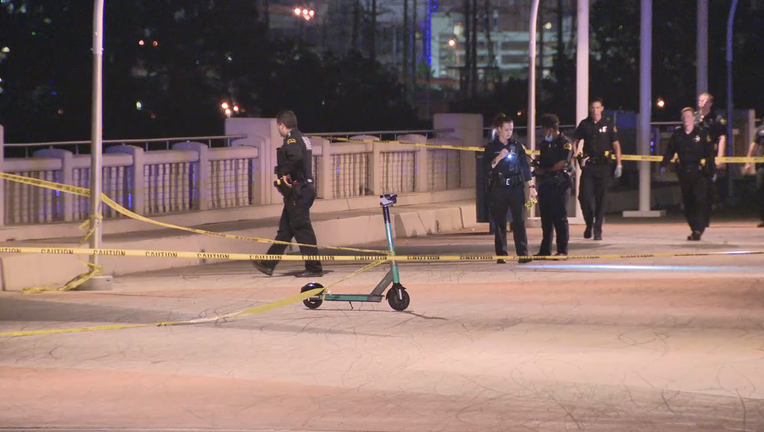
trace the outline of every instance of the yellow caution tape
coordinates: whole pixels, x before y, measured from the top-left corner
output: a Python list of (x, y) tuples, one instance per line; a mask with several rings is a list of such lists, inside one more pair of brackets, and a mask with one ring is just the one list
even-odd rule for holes
[[(359, 252), (385, 254), (390, 254), (390, 251), (340, 247), (309, 245), (305, 244), (279, 241), (268, 239), (219, 233), (200, 229), (180, 226), (161, 222), (139, 215), (125, 208), (111, 199), (107, 195), (102, 194), (101, 198), (103, 202), (116, 211), (130, 218), (142, 221), (148, 223), (168, 228), (190, 232), (198, 234), (208, 235), (231, 239), (265, 243), (273, 243), (300, 246), (317, 247), (326, 249)], [(6, 173), (0, 173), (0, 178), (16, 182), (69, 193), (81, 196), (90, 196), (90, 189), (37, 179)]]
[(764, 254), (762, 250), (662, 253), (617, 254), (591, 255), (577, 255), (538, 257), (532, 256), (463, 255), (389, 255), (385, 256), (373, 255), (280, 255), (258, 254), (226, 253), (196, 252), (126, 249), (105, 249), (53, 247), (0, 247), (0, 253), (33, 254), (86, 255), (151, 258), (198, 259), (209, 259), (239, 261), (265, 260), (284, 261), (304, 261), (308, 260), (331, 261), (405, 261), (410, 262), (449, 261), (486, 261), (500, 259), (510, 259), (531, 258), (535, 260), (607, 259), (653, 258), (676, 257), (690, 257), (732, 255), (755, 255)]
[[(399, 141), (390, 141), (365, 139), (361, 140), (344, 138), (315, 136), (311, 138), (317, 138), (328, 139), (332, 141), (345, 142), (374, 143), (404, 145), (440, 149), (448, 149), (464, 151), (483, 152), (485, 147), (443, 145), (439, 144), (415, 143)], [(715, 160), (722, 163), (747, 163), (764, 162), (764, 157), (717, 157)], [(664, 156), (654, 155), (621, 155), (621, 161), (639, 161), (662, 162)], [(538, 150), (525, 150), (528, 155), (540, 155)], [(611, 153), (611, 159), (616, 160), (616, 155)]]
[(180, 321), (159, 322), (142, 324), (119, 324), (85, 327), (57, 329), (37, 330), (6, 332), (0, 333), (0, 337), (12, 337), (59, 334), (84, 332), (114, 330), (158, 326), (170, 326), (199, 324), (216, 322), (227, 319), (262, 313), (292, 304), (300, 302), (317, 295), (321, 294), (331, 287), (379, 265), (386, 261), (380, 260), (367, 265), (351, 274), (340, 279), (322, 288), (318, 288), (283, 298), (279, 300), (261, 305), (250, 307), (237, 312), (211, 317)]
[(78, 275), (69, 281), (63, 286), (57, 289), (52, 289), (41, 286), (39, 286), (21, 289), (22, 294), (36, 294), (44, 292), (57, 291), (67, 291), (75, 289), (94, 277), (102, 274), (102, 266), (97, 265), (80, 260), (89, 270)]

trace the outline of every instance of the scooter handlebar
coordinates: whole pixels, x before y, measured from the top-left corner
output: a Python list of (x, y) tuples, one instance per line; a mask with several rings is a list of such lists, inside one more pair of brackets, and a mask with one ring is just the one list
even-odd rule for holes
[(397, 194), (393, 193), (391, 194), (386, 194), (380, 195), (380, 205), (385, 206), (389, 206), (393, 204), (397, 203)]

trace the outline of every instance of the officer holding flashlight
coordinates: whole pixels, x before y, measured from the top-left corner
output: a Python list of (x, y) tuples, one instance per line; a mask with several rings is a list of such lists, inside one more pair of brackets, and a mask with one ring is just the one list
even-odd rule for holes
[[(494, 121), (494, 127), (498, 129), (498, 136), (486, 146), (484, 152), (484, 169), (489, 179), (489, 191), (490, 213), (496, 226), (495, 235), (495, 251), (497, 256), (507, 256), (507, 211), (511, 211), (513, 222), (513, 236), (517, 256), (528, 257), (527, 238), (525, 223), (525, 184), (529, 183), (531, 197), (536, 199), (535, 185), (531, 173), (528, 157), (522, 144), (512, 138), (514, 125), (512, 119), (500, 113)], [(531, 258), (520, 258), (519, 264), (530, 262)], [(503, 259), (499, 259), (496, 263), (503, 264), (507, 262)]]

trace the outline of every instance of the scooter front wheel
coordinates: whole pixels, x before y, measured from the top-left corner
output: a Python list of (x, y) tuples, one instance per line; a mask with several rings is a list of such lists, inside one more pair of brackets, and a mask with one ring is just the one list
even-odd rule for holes
[(391, 308), (397, 311), (402, 311), (406, 310), (410, 303), (410, 297), (408, 293), (405, 288), (401, 286), (402, 287), (395, 287), (388, 290), (387, 296), (387, 300)]
[[(317, 297), (311, 297), (303, 300), (303, 304), (310, 309), (317, 309), (322, 305), (323, 301), (320, 297), (316, 296)], [(301, 288), (301, 293), (319, 288), (323, 288), (322, 284), (316, 283), (309, 283)]]

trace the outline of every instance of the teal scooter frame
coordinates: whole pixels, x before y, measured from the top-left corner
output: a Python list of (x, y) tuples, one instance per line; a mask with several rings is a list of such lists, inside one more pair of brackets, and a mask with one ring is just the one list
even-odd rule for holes
[[(323, 301), (371, 302), (379, 303), (385, 297), (391, 308), (397, 311), (404, 311), (410, 305), (410, 297), (405, 288), (400, 282), (397, 260), (390, 260), (390, 269), (376, 286), (370, 294), (320, 294), (304, 300), (305, 306), (311, 309), (316, 309), (322, 305)], [(391, 253), (395, 255), (392, 227), (390, 217), (389, 208), (397, 202), (397, 194), (380, 195), (380, 204), (383, 211), (388, 249)], [(310, 283), (302, 287), (301, 293), (323, 287), (320, 283)], [(388, 290), (386, 296), (382, 295), (392, 283), (392, 288)]]

